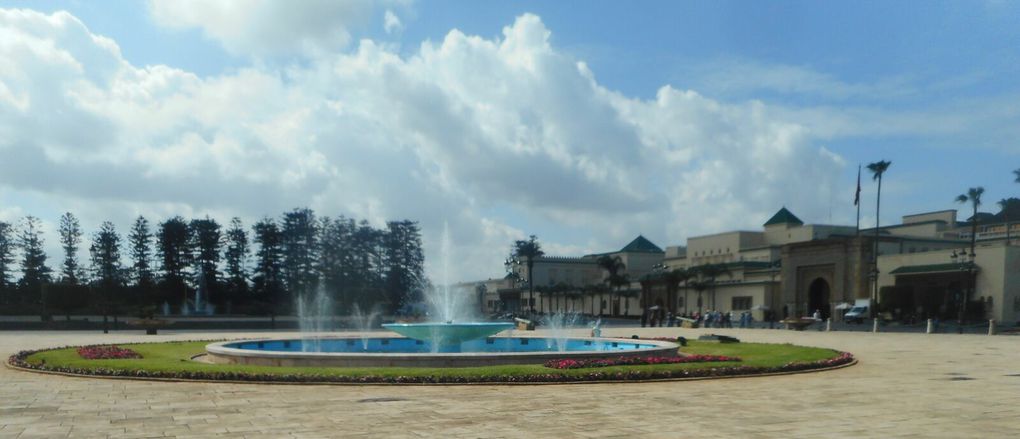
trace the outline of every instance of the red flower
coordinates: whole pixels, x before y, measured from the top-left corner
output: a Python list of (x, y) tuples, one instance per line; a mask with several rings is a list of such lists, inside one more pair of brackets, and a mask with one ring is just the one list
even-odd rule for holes
[(734, 357), (707, 355), (687, 355), (689, 356), (669, 357), (621, 357), (614, 359), (583, 359), (579, 360), (571, 359), (560, 359), (547, 361), (544, 366), (557, 369), (568, 369), (589, 368), (630, 365), (671, 364), (705, 362), (716, 362), (741, 361), (740, 358)]
[(77, 350), (78, 354), (83, 358), (91, 360), (104, 359), (123, 359), (142, 358), (141, 355), (129, 349), (122, 348), (115, 346), (101, 346), (95, 345), (80, 347)]

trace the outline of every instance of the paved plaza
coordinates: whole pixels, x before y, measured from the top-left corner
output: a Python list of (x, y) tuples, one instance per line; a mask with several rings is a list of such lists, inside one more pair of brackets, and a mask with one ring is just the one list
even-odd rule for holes
[[(715, 333), (735, 335), (746, 341), (785, 342), (851, 351), (860, 359), (859, 365), (834, 371), (783, 376), (698, 381), (614, 384), (492, 386), (321, 386), (151, 382), (63, 377), (0, 369), (0, 438), (57, 437), (437, 437), (738, 437), (742, 438), (791, 437), (958, 437), (1003, 438), (1020, 435), (1020, 337), (967, 335), (714, 329)], [(0, 352), (5, 357), (19, 349), (97, 343), (256, 336), (266, 333), (177, 333), (147, 337), (138, 333), (48, 332), (0, 332)], [(697, 336), (710, 330), (667, 328), (610, 328), (607, 336)]]

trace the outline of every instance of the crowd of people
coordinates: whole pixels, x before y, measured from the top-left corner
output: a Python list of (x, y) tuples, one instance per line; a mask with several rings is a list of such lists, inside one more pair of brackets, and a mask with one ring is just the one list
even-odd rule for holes
[(681, 326), (683, 321), (688, 321), (699, 327), (710, 328), (733, 328), (736, 321), (740, 328), (750, 328), (755, 321), (751, 311), (743, 311), (736, 315), (734, 311), (725, 312), (710, 310), (703, 313), (696, 311), (689, 313), (675, 314), (671, 312), (663, 313), (655, 309), (648, 309), (641, 316), (641, 327), (668, 327)]

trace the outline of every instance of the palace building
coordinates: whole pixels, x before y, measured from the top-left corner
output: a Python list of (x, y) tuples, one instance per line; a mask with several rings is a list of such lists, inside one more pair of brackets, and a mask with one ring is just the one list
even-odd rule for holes
[[(648, 310), (679, 315), (711, 310), (741, 312), (749, 310), (756, 319), (811, 315), (815, 311), (838, 320), (842, 310), (866, 298), (883, 317), (915, 322), (930, 318), (954, 321), (962, 316), (969, 321), (992, 319), (1003, 322), (1016, 322), (1020, 315), (1020, 224), (1011, 224), (1009, 231), (998, 215), (979, 214), (975, 248), (971, 253), (972, 219), (959, 222), (955, 209), (904, 216), (899, 224), (860, 230), (853, 226), (806, 224), (784, 206), (764, 223), (761, 230), (727, 232), (688, 238), (686, 245), (661, 248), (641, 235), (617, 251), (573, 257), (547, 256), (534, 259), (533, 287), (527, 284), (528, 270), (526, 262), (510, 266), (506, 277), (462, 284), (478, 294), (479, 310), (484, 313), (525, 312), (532, 306), (539, 312), (571, 311), (594, 315), (637, 316)], [(629, 284), (610, 287), (607, 283), (608, 272), (597, 264), (601, 256), (619, 257)]]

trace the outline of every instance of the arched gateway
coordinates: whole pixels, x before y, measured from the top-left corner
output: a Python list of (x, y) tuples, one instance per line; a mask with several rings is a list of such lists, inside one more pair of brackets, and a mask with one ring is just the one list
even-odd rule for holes
[(819, 277), (812, 281), (809, 287), (808, 294), (808, 305), (807, 314), (812, 315), (815, 310), (819, 310), (823, 319), (830, 317), (830, 287), (828, 283), (825, 279)]

